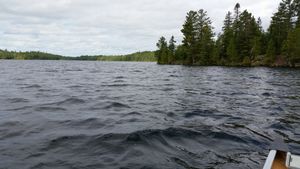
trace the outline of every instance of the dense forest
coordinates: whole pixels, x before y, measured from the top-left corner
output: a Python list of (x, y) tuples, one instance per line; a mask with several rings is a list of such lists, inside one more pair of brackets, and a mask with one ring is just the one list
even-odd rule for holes
[(58, 60), (63, 59), (63, 56), (57, 55), (41, 52), (20, 52), (4, 50), (0, 50), (0, 59), (8, 59), (25, 60)]
[(97, 58), (97, 60), (104, 61), (129, 61), (146, 62), (156, 62), (157, 60), (154, 55), (154, 52), (148, 51), (144, 51), (146, 52), (139, 52), (127, 55), (111, 56), (101, 56)]
[(255, 18), (248, 10), (240, 11), (241, 7), (239, 3), (236, 4), (233, 11), (230, 11), (226, 14), (222, 31), (216, 36), (213, 30), (212, 21), (208, 16), (207, 12), (202, 9), (198, 11), (192, 11), (188, 12), (182, 29), (183, 37), (182, 44), (177, 45), (173, 35), (168, 42), (165, 37), (161, 37), (156, 45), (158, 49), (155, 54), (159, 64), (173, 64), (196, 65), (211, 65), (234, 66), (299, 66), (300, 62), (300, 0), (282, 0), (278, 8), (277, 12), (273, 14), (269, 28), (265, 31), (262, 27), (262, 22), (260, 18)]
[(124, 55), (108, 56), (98, 55), (100, 56), (85, 56), (73, 57), (69, 57), (41, 52), (19, 52), (3, 50), (0, 50), (0, 59), (5, 59), (26, 60), (72, 60), (93, 61), (127, 61), (148, 62), (153, 62), (157, 61), (154, 55), (154, 52), (149, 51), (133, 53), (133, 54)]

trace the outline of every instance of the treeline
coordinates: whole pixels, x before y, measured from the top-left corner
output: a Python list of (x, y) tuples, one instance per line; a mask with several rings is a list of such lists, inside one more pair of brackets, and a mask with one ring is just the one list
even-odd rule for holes
[(0, 59), (8, 59), (25, 60), (60, 60), (64, 58), (64, 57), (60, 55), (56, 55), (42, 52), (33, 52), (35, 51), (29, 52), (18, 52), (14, 51), (0, 50)]
[(173, 35), (168, 43), (165, 37), (161, 37), (156, 45), (158, 49), (155, 53), (159, 64), (174, 64), (197, 65), (210, 65), (233, 66), (299, 66), (300, 62), (300, 0), (282, 0), (277, 11), (272, 17), (271, 24), (266, 32), (262, 27), (262, 22), (260, 18), (256, 19), (251, 13), (246, 10), (242, 11), (239, 3), (235, 4), (234, 11), (230, 11), (226, 14), (222, 31), (216, 36), (213, 30), (211, 19), (208, 17), (207, 12), (202, 9), (198, 11), (191, 11), (187, 13), (186, 19), (182, 29), (183, 37), (182, 44), (176, 45)]
[(18, 52), (14, 51), (0, 50), (0, 59), (5, 59), (26, 60), (71, 60), (92, 61), (127, 61), (148, 62), (155, 62), (157, 61), (154, 55), (154, 52), (148, 51), (142, 52), (138, 52), (131, 54), (126, 55), (106, 56), (101, 55), (97, 56), (85, 56), (73, 57), (69, 57), (41, 52), (34, 52), (36, 51), (28, 52)]
[(144, 52), (139, 52), (127, 55), (113, 56), (101, 56), (97, 58), (97, 60), (102, 61), (127, 61), (144, 62), (156, 62), (157, 60), (154, 55), (154, 52), (150, 51), (146, 51)]

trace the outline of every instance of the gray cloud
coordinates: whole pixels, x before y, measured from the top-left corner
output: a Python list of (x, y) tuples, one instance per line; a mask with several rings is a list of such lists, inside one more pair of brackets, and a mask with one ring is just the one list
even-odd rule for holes
[[(90, 54), (122, 54), (146, 50), (154, 50), (157, 39), (163, 35), (169, 37), (174, 34), (179, 42), (182, 38), (180, 30), (185, 18), (186, 13), (190, 10), (206, 9), (213, 22), (216, 32), (220, 32), (226, 12), (233, 9), (236, 1), (232, 0), (178, 0), (174, 1), (168, 0), (160, 0), (158, 1), (150, 0), (58, 0), (0, 0), (0, 48), (4, 49), (28, 51), (29, 50), (36, 50), (66, 55), (72, 56)], [(275, 12), (280, 0), (239, 0), (243, 9), (247, 9), (257, 17), (262, 18), (264, 28), (268, 27), (272, 13)]]

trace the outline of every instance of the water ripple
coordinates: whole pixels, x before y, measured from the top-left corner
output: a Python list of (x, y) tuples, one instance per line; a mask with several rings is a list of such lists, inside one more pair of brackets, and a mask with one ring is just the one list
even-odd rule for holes
[(300, 96), (300, 70), (290, 69), (247, 68), (203, 67), (163, 66), (150, 63), (96, 62), (38, 61), (0, 61), (0, 167), (13, 169), (58, 168), (83, 168), (134, 169), (213, 168), (229, 169), (234, 168), (262, 168), (266, 156), (270, 145), (277, 137), (281, 137), (287, 144), (293, 153), (300, 154)]

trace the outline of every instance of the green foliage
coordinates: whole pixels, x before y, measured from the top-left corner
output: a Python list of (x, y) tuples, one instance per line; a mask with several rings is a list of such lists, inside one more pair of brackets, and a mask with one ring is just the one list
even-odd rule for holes
[(186, 20), (183, 26), (182, 32), (184, 37), (183, 38), (183, 44), (180, 48), (180, 52), (175, 52), (176, 58), (179, 58), (177, 53), (181, 53), (184, 57), (180, 58), (182, 63), (185, 64), (191, 65), (195, 64), (200, 65), (207, 65), (211, 63), (212, 59), (211, 58), (214, 52), (214, 43), (213, 38), (214, 34), (213, 33), (210, 19), (207, 15), (207, 12), (201, 9), (197, 12), (195, 11), (191, 11), (187, 13)]
[(174, 63), (176, 64), (185, 62), (183, 61), (186, 60), (187, 56), (186, 48), (182, 45), (178, 45), (175, 51), (175, 58)]
[(174, 36), (172, 36), (169, 42), (168, 51), (168, 62), (169, 64), (174, 62), (175, 60), (175, 56), (176, 44), (175, 44), (176, 42), (174, 38)]
[(27, 60), (72, 60), (93, 61), (98, 61), (96, 60), (103, 61), (128, 61), (149, 62), (153, 62), (157, 61), (155, 57), (154, 56), (154, 52), (147, 51), (143, 52), (139, 52), (127, 55), (111, 56), (87, 56), (71, 57), (67, 57), (59, 55), (55, 55), (47, 53), (39, 52), (17, 52), (4, 50), (0, 50), (0, 59), (6, 59)]
[(98, 58), (98, 56), (81, 56), (77, 57), (63, 57), (62, 60), (77, 60), (80, 61), (78, 60), (83, 61), (96, 61)]
[(196, 31), (197, 27), (197, 23), (198, 15), (196, 11), (191, 11), (187, 14), (186, 19), (186, 20), (181, 31), (183, 34), (183, 44), (184, 50), (186, 53), (187, 58), (186, 59), (184, 62), (188, 64), (194, 64), (197, 53), (197, 38), (196, 40), (197, 33)]
[[(158, 64), (171, 64), (175, 63), (178, 59), (182, 59), (181, 58), (177, 58), (178, 54), (177, 50), (176, 43), (174, 36), (173, 35), (169, 41), (169, 46), (168, 43), (167, 44), (166, 39), (163, 37), (160, 38), (156, 46), (157, 46), (158, 50), (155, 52), (155, 56), (158, 60)], [(182, 55), (185, 55), (181, 53), (180, 55), (184, 56)], [(181, 47), (182, 49), (182, 46)]]
[(282, 45), (281, 52), (282, 55), (287, 56), (288, 54), (288, 42), (287, 44), (288, 40), (285, 40)]
[(270, 36), (270, 37), (274, 43), (275, 48), (276, 50), (276, 54), (280, 54), (282, 47), (283, 43), (287, 38), (288, 32), (291, 30), (292, 26), (292, 21), (291, 23), (292, 17), (292, 0), (282, 0), (282, 1), (279, 6), (278, 10), (274, 15), (272, 18), (271, 24), (269, 28)]
[(262, 32), (261, 36), (260, 37), (260, 45), (261, 43), (260, 50), (260, 55), (265, 55), (266, 53), (269, 41), (270, 37), (269, 39), (269, 33), (267, 32)]
[(254, 60), (259, 54), (260, 56), (261, 50), (261, 45), (262, 47), (261, 42), (261, 37), (259, 38), (260, 37), (256, 37), (252, 40), (251, 44), (252, 44), (251, 54), (250, 52), (251, 56), (250, 54), (250, 61)]
[(223, 30), (223, 34), (218, 38), (218, 40), (220, 44), (219, 53), (221, 56), (223, 60), (224, 60), (228, 59), (229, 55), (228, 57), (227, 52), (228, 46), (230, 42), (233, 38), (233, 21), (230, 10), (226, 15), (224, 22)]
[(275, 45), (273, 41), (274, 40), (270, 40), (268, 44), (268, 47), (266, 52), (265, 63), (267, 64), (271, 64), (275, 62), (276, 58), (276, 52)]
[(238, 63), (239, 61), (238, 53), (237, 52), (236, 48), (236, 44), (233, 38), (230, 40), (230, 41), (226, 51), (228, 52), (226, 53), (228, 57), (228, 62), (231, 64)]
[(233, 29), (236, 45), (237, 51), (239, 58), (239, 59), (234, 61), (239, 62), (240, 62), (244, 60), (246, 56), (247, 57), (251, 58), (253, 54), (253, 47), (254, 47), (258, 48), (256, 44), (254, 43), (259, 43), (255, 40), (259, 38), (262, 33), (260, 31), (259, 26), (256, 21), (252, 14), (245, 10), (240, 15), (238, 20), (235, 20), (234, 25), (234, 31)]
[[(181, 30), (183, 37), (182, 45), (174, 48), (172, 41), (170, 41), (171, 47), (168, 52), (162, 46), (158, 46), (160, 55), (159, 63), (170, 64), (205, 65), (218, 65), (241, 66), (261, 65), (270, 66), (278, 65), (287, 67), (286, 62), (293, 66), (299, 64), (299, 48), (300, 10), (300, 0), (282, 0), (277, 11), (272, 18), (270, 26), (266, 33), (262, 27), (262, 22), (260, 18), (256, 19), (253, 15), (246, 10), (240, 11), (241, 7), (239, 3), (236, 4), (233, 12), (228, 12), (225, 17), (224, 24), (221, 32), (215, 40), (214, 37), (213, 28), (211, 25), (211, 21), (205, 10), (191, 11), (187, 13), (186, 19)], [(164, 59), (165, 55), (169, 55), (168, 59)], [(167, 46), (166, 41), (163, 46)]]
[(58, 60), (63, 59), (63, 57), (59, 55), (55, 55), (47, 53), (41, 52), (19, 52), (3, 50), (0, 50), (0, 59), (9, 59), (26, 60)]
[(97, 58), (94, 60), (103, 61), (125, 61), (132, 62), (130, 61), (139, 62), (156, 62), (157, 60), (154, 55), (154, 52), (148, 51), (144, 51), (146, 52), (139, 52), (131, 54), (126, 55), (108, 56), (94, 56)]
[(222, 51), (222, 45), (220, 35), (219, 35), (214, 45), (212, 56), (211, 60), (211, 64), (214, 65), (224, 65), (224, 59), (220, 52)]
[(155, 53), (155, 57), (157, 58), (158, 64), (168, 64), (168, 59), (169, 61), (168, 56), (169, 50), (167, 42), (165, 38), (166, 37), (161, 37), (156, 45), (158, 49)]
[(240, 13), (239, 8), (240, 10), (240, 6), (241, 7), (239, 3), (237, 3), (234, 8), (235, 16), (235, 20), (238, 20)]
[(210, 65), (212, 61), (211, 57), (213, 56), (214, 43), (213, 38), (214, 34), (212, 30), (214, 28), (211, 26), (211, 22), (210, 19), (207, 15), (207, 12), (201, 9), (198, 13), (197, 28), (197, 48), (199, 49), (196, 55), (197, 56), (195, 62), (199, 65)]
[(300, 28), (296, 28), (289, 33), (286, 45), (287, 50), (287, 59), (291, 65), (291, 66), (295, 66), (295, 65), (300, 63)]

